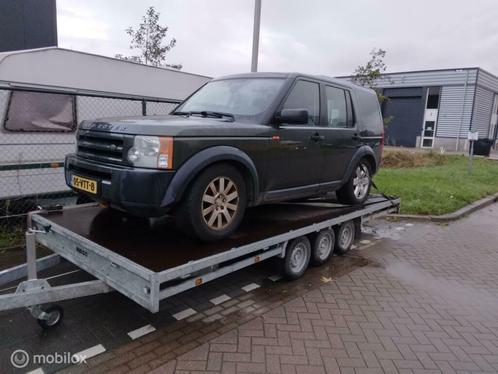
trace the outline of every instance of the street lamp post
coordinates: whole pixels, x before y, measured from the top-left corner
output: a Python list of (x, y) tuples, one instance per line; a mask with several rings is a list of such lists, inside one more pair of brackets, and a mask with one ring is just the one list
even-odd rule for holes
[(251, 68), (251, 72), (257, 72), (258, 63), (259, 43), (260, 24), (261, 8), (261, 0), (255, 0), (254, 20), (253, 35), (252, 57)]

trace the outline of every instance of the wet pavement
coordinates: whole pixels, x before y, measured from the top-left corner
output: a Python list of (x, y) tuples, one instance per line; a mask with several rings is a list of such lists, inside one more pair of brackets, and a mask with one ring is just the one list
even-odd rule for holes
[[(462, 220), (446, 225), (423, 223), (377, 221), (367, 229), (371, 235), (355, 253), (370, 263), (308, 292), (170, 361), (155, 371), (160, 373), (174, 372), (362, 373), (497, 373), (498, 367), (498, 204), (494, 205)], [(147, 371), (154, 365), (148, 364)]]
[[(174, 372), (373, 373), (379, 372), (436, 373), (498, 372), (498, 205), (494, 204), (460, 221), (445, 225), (375, 220), (363, 229), (366, 233), (347, 257), (335, 257), (325, 266), (309, 269), (303, 278), (291, 283), (277, 278), (273, 262), (262, 263), (179, 295), (161, 304), (161, 311), (155, 316), (116, 293), (63, 302), (66, 314), (63, 324), (55, 331), (41, 331), (27, 311), (0, 313), (0, 362), (3, 372), (16, 372), (10, 363), (10, 354), (16, 349), (25, 349), (28, 353), (78, 352), (101, 345), (105, 350), (83, 365), (28, 365), (23, 372), (42, 367), (46, 373), (66, 367), (65, 372)], [(50, 271), (69, 272), (72, 268), (68, 263)], [(88, 276), (81, 272), (69, 274), (73, 281)]]

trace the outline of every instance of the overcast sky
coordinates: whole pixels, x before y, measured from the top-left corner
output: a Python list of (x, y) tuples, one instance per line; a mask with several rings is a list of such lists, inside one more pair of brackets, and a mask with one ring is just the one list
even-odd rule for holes
[[(392, 0), (262, 0), (262, 8), (259, 71), (294, 71), (335, 76), (349, 74), (368, 59), (368, 53), (375, 47), (384, 49), (388, 52), (386, 59), (389, 71), (398, 71), (479, 66), (498, 75), (498, 0), (420, 0), (416, 1)], [(124, 30), (128, 27), (137, 25), (148, 6), (155, 6), (160, 13), (160, 22), (170, 27), (168, 37), (177, 38), (177, 45), (167, 56), (168, 63), (182, 63), (184, 71), (212, 76), (250, 71), (254, 0), (160, 0), (156, 1), (118, 0), (57, 0), (59, 46), (113, 57), (116, 53), (133, 54), (129, 47), (129, 39)]]

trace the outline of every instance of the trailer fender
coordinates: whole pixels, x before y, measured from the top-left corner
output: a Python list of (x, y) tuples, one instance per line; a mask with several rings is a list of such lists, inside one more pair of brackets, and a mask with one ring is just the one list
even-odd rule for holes
[(206, 149), (196, 154), (182, 164), (171, 181), (168, 187), (162, 202), (161, 206), (167, 206), (180, 201), (186, 189), (190, 183), (197, 175), (203, 169), (212, 164), (217, 162), (228, 161), (238, 163), (244, 170), (245, 174), (249, 176), (252, 188), (251, 193), (252, 197), (252, 201), (256, 201), (259, 196), (259, 182), (257, 170), (253, 162), (249, 156), (238, 148), (227, 146), (214, 146)]

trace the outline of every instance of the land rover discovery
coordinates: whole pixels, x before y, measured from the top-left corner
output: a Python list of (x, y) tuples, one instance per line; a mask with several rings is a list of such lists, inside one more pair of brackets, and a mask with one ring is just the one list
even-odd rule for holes
[(65, 167), (66, 183), (77, 192), (115, 208), (142, 217), (156, 217), (172, 213), (180, 229), (204, 241), (213, 241), (229, 236), (238, 228), (247, 207), (270, 203), (315, 196), (334, 191), (340, 201), (346, 204), (362, 204), (368, 197), (372, 176), (379, 167), (383, 144), (383, 121), (375, 92), (342, 80), (294, 73), (250, 73), (213, 79), (190, 96), (168, 115), (105, 119), (81, 122), (77, 134), (77, 153), (66, 156)]

